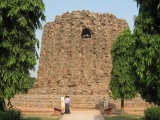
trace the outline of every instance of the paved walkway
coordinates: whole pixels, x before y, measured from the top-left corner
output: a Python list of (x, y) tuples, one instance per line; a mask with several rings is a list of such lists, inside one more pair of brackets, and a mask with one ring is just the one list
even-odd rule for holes
[(99, 110), (94, 109), (90, 109), (88, 110), (71, 110), (71, 114), (65, 114), (59, 119), (62, 120), (104, 120), (104, 117), (101, 115)]

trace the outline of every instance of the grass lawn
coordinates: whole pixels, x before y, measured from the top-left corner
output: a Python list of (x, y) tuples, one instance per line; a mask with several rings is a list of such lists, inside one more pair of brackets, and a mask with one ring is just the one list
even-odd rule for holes
[(143, 120), (143, 116), (137, 115), (120, 115), (116, 116), (105, 116), (105, 120)]
[(23, 116), (23, 120), (59, 120), (60, 116), (46, 115), (32, 115), (26, 114), (24, 115)]

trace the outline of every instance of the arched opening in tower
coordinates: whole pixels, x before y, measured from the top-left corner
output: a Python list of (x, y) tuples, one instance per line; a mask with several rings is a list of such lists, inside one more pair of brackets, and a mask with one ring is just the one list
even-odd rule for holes
[(81, 37), (83, 38), (81, 39), (86, 38), (91, 38), (91, 33), (89, 28), (84, 28), (82, 31)]

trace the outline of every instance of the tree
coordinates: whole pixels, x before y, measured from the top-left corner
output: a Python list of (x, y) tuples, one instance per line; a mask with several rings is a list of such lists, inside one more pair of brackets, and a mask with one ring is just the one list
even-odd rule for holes
[(130, 66), (133, 61), (132, 60), (132, 56), (134, 41), (132, 34), (129, 28), (128, 28), (122, 32), (116, 39), (113, 43), (111, 50), (112, 61), (113, 67), (111, 73), (110, 90), (111, 88), (112, 94), (113, 99), (121, 99), (121, 114), (123, 114), (124, 108), (124, 100), (130, 99), (135, 97), (136, 93), (136, 88), (134, 82), (135, 84), (135, 79), (133, 75), (131, 70), (131, 66)]
[(42, 0), (1, 0), (0, 3), (0, 27), (1, 25), (0, 34), (0, 111), (3, 111), (5, 108), (5, 104), (4, 99), (9, 99), (15, 95), (16, 93), (24, 91), (29, 88), (30, 81), (29, 72), (30, 70), (34, 69), (35, 64), (38, 57), (36, 50), (36, 45), (38, 46), (39, 43), (37, 38), (35, 37), (35, 33), (36, 29), (42, 28), (41, 21), (45, 21), (44, 8), (44, 4)]
[(31, 77), (30, 75), (30, 88), (29, 86), (30, 89), (33, 88), (34, 83), (36, 79), (35, 77)]
[(135, 74), (136, 80), (136, 84), (137, 88), (143, 99), (145, 99), (147, 102), (154, 103), (160, 106), (160, 57), (160, 8), (160, 1), (158, 0), (149, 0), (145, 1), (141, 0), (134, 0), (136, 1), (139, 8), (139, 13), (137, 17), (136, 16), (134, 25), (135, 23), (134, 33), (135, 43), (134, 62), (132, 69)]

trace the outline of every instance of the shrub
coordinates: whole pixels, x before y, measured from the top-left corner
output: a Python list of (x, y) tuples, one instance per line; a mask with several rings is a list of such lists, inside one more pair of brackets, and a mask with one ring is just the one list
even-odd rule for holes
[(144, 111), (145, 119), (146, 120), (160, 120), (160, 107), (152, 107), (150, 108), (149, 108)]
[(22, 119), (21, 112), (20, 110), (14, 109), (9, 109), (3, 112), (0, 112), (0, 120), (21, 120)]

